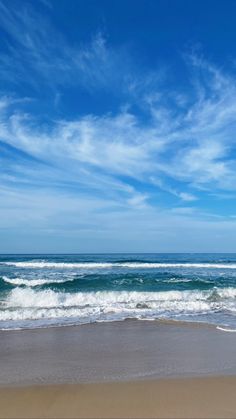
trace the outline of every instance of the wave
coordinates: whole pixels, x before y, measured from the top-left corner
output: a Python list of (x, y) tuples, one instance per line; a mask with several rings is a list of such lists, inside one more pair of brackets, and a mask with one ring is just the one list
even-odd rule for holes
[(0, 310), (0, 321), (21, 320), (30, 320), (65, 319), (78, 320), (82, 322), (86, 319), (91, 322), (102, 320), (112, 320), (123, 319), (131, 317), (142, 318), (149, 317), (158, 318), (172, 313), (196, 313), (209, 312), (212, 308), (207, 301), (190, 299), (186, 296), (174, 294), (164, 295), (164, 293), (155, 296), (150, 293), (141, 293), (136, 292), (126, 293), (105, 292), (68, 294), (57, 293), (51, 290), (36, 292), (31, 289), (21, 289), (13, 290), (4, 305), (4, 310)]
[(146, 292), (132, 291), (100, 291), (68, 293), (69, 292), (59, 292), (52, 290), (35, 290), (31, 288), (22, 288), (18, 287), (10, 291), (4, 302), (4, 308), (25, 308), (29, 307), (38, 308), (43, 307), (48, 308), (52, 307), (57, 308), (64, 307), (76, 307), (80, 308), (87, 307), (114, 307), (116, 306), (130, 308), (136, 308), (137, 304), (144, 304), (149, 308), (161, 309), (160, 307), (171, 310), (180, 311), (183, 309), (190, 311), (206, 309), (214, 306), (214, 303), (223, 302), (228, 299), (236, 299), (236, 288), (226, 288), (203, 291), (196, 290), (192, 291), (188, 290), (182, 291), (175, 290), (175, 291)]
[(8, 291), (12, 289), (13, 287), (14, 289), (14, 284), (9, 283), (11, 282), (5, 281), (5, 277), (0, 276), (0, 296), (2, 292)]
[(24, 289), (18, 287), (11, 291), (6, 301), (7, 306), (16, 307), (57, 307), (64, 306), (62, 307), (79, 306), (100, 306), (115, 303), (121, 303), (125, 305), (132, 303), (139, 303), (143, 301), (151, 303), (157, 301), (175, 301), (188, 300), (192, 296), (192, 301), (203, 295), (201, 292), (181, 291), (153, 292), (125, 291), (95, 291), (89, 292), (65, 293), (49, 290), (35, 291), (31, 289)]
[(104, 268), (111, 268), (117, 264), (109, 263), (96, 263), (92, 262), (84, 263), (78, 263), (56, 262), (1, 262), (0, 264), (5, 265), (18, 267), (25, 268), (60, 268), (58, 269), (65, 268), (70, 268), (68, 269), (75, 268), (89, 269)]
[[(108, 321), (123, 320), (128, 318), (147, 319), (173, 318), (178, 319), (185, 318), (197, 319), (203, 316), (207, 319), (219, 313), (226, 312), (234, 316), (236, 309), (236, 288), (219, 288), (212, 290), (186, 290), (182, 291), (178, 290), (153, 292), (127, 291), (99, 291), (77, 292), (72, 293), (68, 292), (61, 292), (50, 289), (38, 289), (30, 287), (16, 287), (8, 292), (4, 299), (0, 300), (0, 327), (7, 328), (13, 328), (17, 326), (22, 327), (34, 327), (36, 322), (40, 322), (41, 326), (52, 324), (69, 324), (103, 321)], [(22, 326), (22, 321), (27, 323)]]
[(1, 262), (0, 265), (13, 266), (23, 268), (52, 268), (65, 269), (63, 268), (72, 269), (76, 268), (83, 269), (102, 269), (117, 268), (143, 269), (166, 268), (178, 268), (215, 269), (236, 269), (236, 263), (167, 263), (145, 262), (105, 262), (78, 262), (73, 263), (65, 262), (34, 262), (26, 261), (24, 262)]
[(60, 278), (39, 278), (34, 279), (30, 278), (14, 277), (10, 277), (4, 276), (0, 277), (0, 282), (6, 285), (17, 286), (35, 287), (42, 286), (48, 286), (52, 285), (59, 288), (64, 287), (74, 287), (78, 286), (77, 280), (84, 279), (83, 283), (79, 283), (86, 289), (88, 287), (95, 290), (102, 286), (108, 288), (117, 288), (121, 287), (135, 289), (135, 287), (142, 288), (144, 291), (149, 289), (151, 291), (150, 287), (162, 287), (166, 285), (173, 284), (183, 285), (195, 287), (200, 287), (214, 284), (211, 280), (196, 278), (181, 278), (175, 277), (167, 279), (162, 277), (157, 277), (153, 278), (145, 277), (145, 278), (133, 276), (132, 274), (127, 276), (121, 275), (122, 276), (112, 275), (106, 276), (102, 275), (80, 274), (76, 273), (76, 275), (71, 276), (60, 279)]
[(163, 283), (178, 284), (184, 284), (184, 283), (196, 285), (211, 284), (213, 284), (213, 282), (214, 281), (205, 279), (197, 278), (172, 278), (168, 279), (163, 279), (162, 281)]
[(3, 276), (2, 279), (7, 283), (17, 286), (22, 286), (20, 285), (31, 287), (46, 285), (55, 284), (60, 284), (68, 282), (72, 282), (74, 279), (75, 278), (56, 279), (54, 280), (49, 278), (41, 279), (40, 278), (36, 279), (27, 279), (18, 277), (14, 278), (10, 278), (6, 276)]

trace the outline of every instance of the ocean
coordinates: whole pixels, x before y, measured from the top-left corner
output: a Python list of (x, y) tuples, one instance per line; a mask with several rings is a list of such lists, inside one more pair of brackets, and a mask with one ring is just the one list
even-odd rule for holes
[(12, 329), (60, 326), (122, 320), (134, 318), (141, 320), (167, 319), (196, 322), (214, 323), (219, 329), (236, 331), (236, 254), (79, 254), (63, 255), (0, 255), (0, 329), (5, 330)]

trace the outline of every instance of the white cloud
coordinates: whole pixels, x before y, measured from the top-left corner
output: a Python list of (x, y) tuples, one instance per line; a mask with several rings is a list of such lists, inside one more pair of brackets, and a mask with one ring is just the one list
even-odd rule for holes
[[(232, 251), (235, 242), (236, 224), (235, 219), (207, 219), (203, 216), (198, 216), (187, 207), (173, 209), (169, 211), (149, 207), (138, 208), (131, 206), (124, 208), (118, 207), (115, 202), (99, 198), (76, 196), (70, 196), (68, 192), (52, 191), (43, 189), (18, 191), (11, 188), (10, 191), (0, 192), (0, 228), (1, 234), (0, 251), (16, 251), (49, 252), (98, 251), (98, 243), (100, 252), (123, 251), (169, 251), (189, 252), (198, 250), (207, 251)], [(4, 240), (6, 230), (8, 240)]]
[(179, 196), (183, 201), (187, 201), (192, 202), (190, 201), (195, 201), (197, 200), (196, 196), (195, 196), (192, 194), (185, 192), (181, 192), (180, 191)]
[[(132, 184), (134, 180), (143, 183), (148, 188), (155, 185), (183, 201), (193, 201), (197, 199), (196, 190), (202, 187), (210, 192), (220, 190), (234, 190), (236, 186), (235, 168), (233, 159), (234, 141), (233, 133), (236, 125), (233, 109), (236, 108), (236, 99), (234, 82), (227, 76), (220, 76), (219, 70), (213, 71), (211, 66), (211, 72), (207, 76), (211, 90), (216, 89), (211, 99), (202, 97), (185, 111), (182, 110), (173, 116), (173, 109), (167, 109), (161, 98), (155, 106), (152, 101), (150, 108), (150, 117), (145, 123), (137, 115), (126, 108), (115, 114), (106, 114), (101, 116), (89, 115), (72, 120), (51, 121), (50, 126), (41, 126), (36, 119), (29, 114), (20, 112), (18, 104), (6, 97), (1, 100), (0, 133), (2, 141), (60, 170), (65, 167), (71, 177), (81, 184), (94, 185), (106, 182), (120, 185), (119, 189), (130, 195), (137, 192)], [(157, 114), (152, 110), (157, 105)], [(171, 178), (176, 185), (172, 186)], [(126, 202), (133, 198), (127, 197)], [(120, 180), (126, 176), (126, 180)]]
[(141, 193), (135, 195), (131, 198), (129, 198), (127, 202), (133, 207), (139, 209), (148, 207), (146, 202), (148, 198), (148, 196), (143, 194), (139, 194)]
[(169, 193), (170, 194), (175, 196), (184, 201), (196, 201), (198, 198), (194, 195), (192, 193), (180, 191), (181, 192), (178, 191), (174, 188), (170, 186), (166, 183), (160, 178), (157, 178), (153, 176), (150, 177), (150, 182), (154, 185), (155, 185), (162, 190)]

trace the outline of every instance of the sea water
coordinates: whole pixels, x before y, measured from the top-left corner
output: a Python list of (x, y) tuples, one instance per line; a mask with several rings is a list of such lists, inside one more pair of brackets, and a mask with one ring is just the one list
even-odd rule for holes
[(225, 330), (236, 331), (236, 254), (84, 254), (76, 255), (0, 255), (0, 329), (12, 329), (57, 326), (123, 320), (130, 318), (145, 320), (166, 319), (212, 323)]

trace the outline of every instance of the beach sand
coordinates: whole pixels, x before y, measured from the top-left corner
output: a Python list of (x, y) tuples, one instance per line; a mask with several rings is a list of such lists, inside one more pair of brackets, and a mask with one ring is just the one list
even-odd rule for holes
[(81, 384), (54, 386), (41, 386), (35, 387), (0, 389), (0, 418), (133, 418), (236, 418), (236, 400), (235, 396), (236, 384), (236, 377), (206, 377), (204, 378), (163, 379), (152, 381), (122, 382), (95, 384)]
[(146, 417), (179, 418), (236, 418), (236, 334), (219, 331), (213, 326), (172, 322), (125, 321), (125, 322), (92, 324), (83, 326), (0, 332), (0, 418), (31, 418), (91, 417), (131, 418)]

